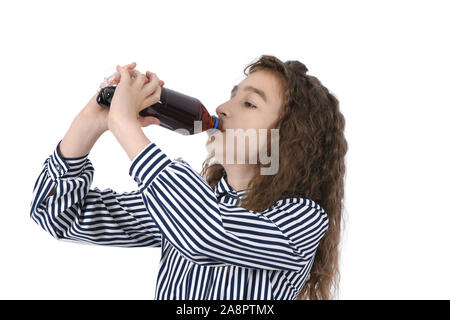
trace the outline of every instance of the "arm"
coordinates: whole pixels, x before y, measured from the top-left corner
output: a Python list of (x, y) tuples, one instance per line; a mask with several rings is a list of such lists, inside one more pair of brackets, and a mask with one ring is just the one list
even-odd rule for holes
[(111, 131), (116, 138), (119, 143), (125, 151), (130, 159), (133, 160), (140, 151), (151, 142), (145, 135), (142, 129), (137, 122), (129, 121), (123, 121), (110, 115), (109, 126)]
[[(90, 189), (94, 172), (92, 164), (87, 157), (91, 149), (102, 133), (108, 130), (108, 110), (98, 105), (96, 100), (98, 93), (95, 93), (87, 104), (75, 118), (66, 134), (55, 149), (53, 153), (44, 163), (40, 174), (34, 186), (31, 204), (31, 218), (45, 230), (58, 239), (63, 239), (86, 242), (94, 244), (117, 246), (160, 246), (161, 236), (145, 207), (140, 194), (136, 191), (120, 194), (110, 189), (100, 190), (98, 188)], [(132, 70), (136, 64), (126, 65), (126, 70)], [(149, 121), (140, 121), (139, 125), (147, 126)]]
[[(52, 154), (44, 163), (33, 190), (30, 217), (46, 231), (58, 240), (68, 240), (93, 244), (124, 247), (136, 247), (140, 246), (161, 247), (161, 234), (151, 218), (143, 202), (141, 194), (137, 191), (128, 192), (120, 194), (110, 189), (100, 190), (98, 188), (90, 189), (93, 178), (94, 170), (92, 164), (86, 155), (79, 157), (63, 158), (58, 151), (61, 141)], [(50, 189), (54, 189), (54, 193), (50, 196)]]
[(131, 164), (129, 173), (138, 184), (155, 223), (168, 241), (189, 260), (201, 265), (236, 265), (241, 267), (278, 270), (301, 271), (306, 267), (313, 257), (318, 244), (328, 227), (328, 218), (322, 208), (303, 198), (292, 198), (279, 201), (264, 212), (256, 212), (242, 208), (231, 212), (219, 203), (212, 189), (203, 178), (181, 159), (171, 160), (153, 142), (136, 155)]
[[(72, 122), (70, 127), (63, 138), (57, 146), (56, 150), (58, 157), (54, 157), (52, 162), (49, 167), (54, 172), (61, 169), (61, 166), (64, 166), (64, 161), (58, 161), (59, 159), (64, 158), (71, 160), (77, 160), (87, 156), (96, 142), (105, 130), (96, 124), (92, 117), (86, 116), (82, 113), (79, 113)], [(47, 197), (53, 195), (54, 191), (53, 187)], [(94, 99), (95, 95), (91, 100)]]

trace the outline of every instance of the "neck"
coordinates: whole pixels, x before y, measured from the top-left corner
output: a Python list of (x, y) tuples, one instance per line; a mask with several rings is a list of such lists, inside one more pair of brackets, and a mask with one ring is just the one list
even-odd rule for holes
[(257, 168), (256, 165), (236, 164), (223, 164), (227, 175), (226, 179), (228, 183), (234, 190), (238, 191), (248, 189), (249, 182), (253, 177)]

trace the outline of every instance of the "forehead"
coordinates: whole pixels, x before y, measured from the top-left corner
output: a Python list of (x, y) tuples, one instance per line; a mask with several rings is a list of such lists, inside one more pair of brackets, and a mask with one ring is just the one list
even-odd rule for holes
[(243, 80), (239, 84), (239, 88), (243, 88), (247, 86), (252, 86), (264, 92), (267, 98), (267, 103), (273, 105), (277, 105), (281, 104), (281, 89), (280, 82), (277, 76), (272, 73), (272, 72), (264, 70), (259, 70), (250, 74)]

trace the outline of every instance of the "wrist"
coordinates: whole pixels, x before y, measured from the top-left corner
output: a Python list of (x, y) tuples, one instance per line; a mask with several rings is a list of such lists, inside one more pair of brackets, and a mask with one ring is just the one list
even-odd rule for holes
[(76, 116), (75, 121), (79, 123), (84, 129), (84, 130), (88, 135), (100, 137), (104, 132), (108, 130), (105, 126), (96, 119), (91, 116), (87, 116), (81, 112)]
[(143, 132), (141, 127), (138, 121), (131, 120), (127, 119), (119, 118), (112, 117), (109, 121), (110, 130), (124, 150), (125, 150), (130, 160), (134, 159), (139, 152), (150, 142)]
[(65, 157), (80, 157), (88, 154), (100, 136), (101, 134), (96, 127), (95, 124), (92, 124), (92, 119), (87, 119), (82, 116), (77, 115), (72, 122), (70, 127), (63, 138), (59, 146), (59, 151), (60, 156)]
[(133, 119), (131, 118), (127, 115), (123, 115), (116, 112), (110, 112), (108, 119), (108, 127), (110, 131), (114, 131), (116, 128), (121, 127), (126, 127), (130, 128), (136, 127), (140, 128), (140, 124), (137, 118)]

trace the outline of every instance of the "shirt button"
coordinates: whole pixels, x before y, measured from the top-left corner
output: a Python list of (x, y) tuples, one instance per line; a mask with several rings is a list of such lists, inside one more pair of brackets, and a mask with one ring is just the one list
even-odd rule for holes
[(140, 181), (139, 177), (135, 177), (135, 181), (138, 183), (141, 183), (141, 179)]
[(55, 166), (58, 171), (60, 170), (60, 167), (57, 163)]

